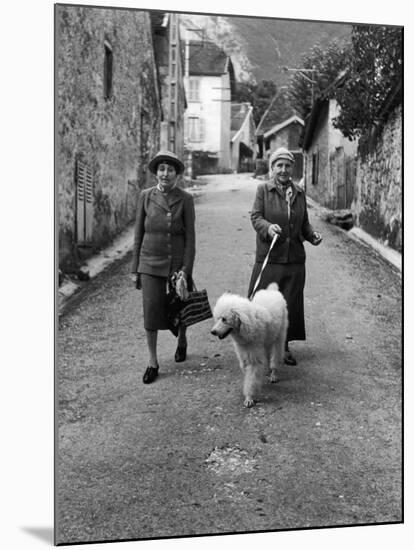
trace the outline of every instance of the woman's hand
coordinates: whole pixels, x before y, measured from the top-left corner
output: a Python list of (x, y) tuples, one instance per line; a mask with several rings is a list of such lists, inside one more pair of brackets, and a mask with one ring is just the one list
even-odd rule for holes
[(273, 237), (276, 235), (274, 234), (279, 234), (279, 236), (282, 232), (282, 231), (281, 227), (277, 224), (273, 224), (268, 227), (268, 234), (273, 240)]
[(187, 300), (189, 295), (188, 291), (187, 282), (187, 276), (185, 272), (181, 270), (177, 273), (177, 276), (175, 286), (176, 292), (180, 299), (184, 301), (186, 301)]
[(320, 233), (316, 232), (314, 232), (312, 238), (312, 244), (316, 246), (320, 244), (322, 240), (322, 237)]

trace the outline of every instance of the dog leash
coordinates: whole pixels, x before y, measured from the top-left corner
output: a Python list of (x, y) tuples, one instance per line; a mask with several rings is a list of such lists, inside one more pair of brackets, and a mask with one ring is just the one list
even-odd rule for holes
[(249, 298), (250, 299), (253, 297), (261, 279), (262, 274), (268, 262), (269, 257), (271, 251), (279, 236), (279, 235), (280, 234), (276, 233), (275, 234), (270, 245), (269, 250), (266, 257), (264, 261), (260, 272), (255, 284), (252, 292)]

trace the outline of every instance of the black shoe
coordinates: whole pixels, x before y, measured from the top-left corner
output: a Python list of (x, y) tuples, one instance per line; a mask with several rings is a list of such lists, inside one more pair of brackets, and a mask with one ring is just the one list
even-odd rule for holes
[(143, 379), (143, 383), (147, 384), (151, 383), (157, 378), (158, 374), (158, 367), (154, 367), (148, 366), (144, 374)]
[(286, 351), (285, 354), (284, 359), (284, 363), (287, 365), (293, 366), (297, 365), (297, 361), (296, 360), (293, 356), (290, 351)]
[(175, 355), (174, 357), (176, 362), (182, 362), (186, 360), (187, 350), (187, 346), (178, 346), (176, 350)]

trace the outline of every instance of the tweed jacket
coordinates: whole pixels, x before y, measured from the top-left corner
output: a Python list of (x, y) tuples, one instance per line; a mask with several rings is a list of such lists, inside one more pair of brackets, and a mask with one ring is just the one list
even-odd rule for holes
[(191, 276), (193, 268), (195, 253), (195, 220), (194, 201), (192, 195), (176, 186), (166, 197), (155, 186), (142, 191), (138, 200), (135, 229), (135, 237), (131, 270), (134, 273), (143, 273), (158, 276), (167, 277), (176, 270), (181, 269)]
[(281, 227), (282, 231), (269, 256), (269, 263), (304, 263), (306, 258), (303, 242), (305, 240), (312, 242), (314, 230), (309, 222), (305, 194), (301, 188), (292, 183), (292, 195), (290, 203), (290, 219), (288, 213), (288, 206), (283, 193), (273, 180), (269, 180), (258, 185), (251, 215), (252, 224), (256, 232), (256, 262), (263, 262), (267, 254), (272, 240), (268, 234), (269, 225), (277, 224)]

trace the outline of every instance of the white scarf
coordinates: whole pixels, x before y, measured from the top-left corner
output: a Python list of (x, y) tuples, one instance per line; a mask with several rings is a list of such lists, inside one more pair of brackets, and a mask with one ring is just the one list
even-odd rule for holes
[(177, 183), (177, 179), (174, 184), (167, 192), (159, 181), (157, 184), (157, 188), (161, 193), (166, 194), (173, 190), (176, 187)]

